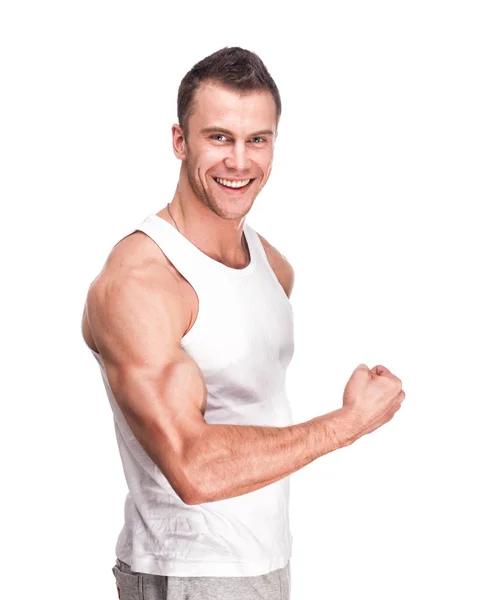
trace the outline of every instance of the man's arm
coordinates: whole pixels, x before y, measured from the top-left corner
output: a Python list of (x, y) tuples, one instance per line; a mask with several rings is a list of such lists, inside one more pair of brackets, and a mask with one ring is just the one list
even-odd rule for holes
[(196, 504), (241, 495), (265, 486), (287, 476), (322, 455), (349, 444), (358, 437), (350, 413), (342, 408), (307, 422), (287, 427), (267, 427), (207, 424), (204, 419), (207, 391), (201, 370), (179, 344), (185, 332), (178, 288), (168, 270), (151, 263), (124, 275), (102, 275), (90, 287), (87, 300), (88, 318), (92, 334), (104, 362), (108, 379), (115, 398), (135, 437), (166, 477), (176, 492), (186, 504)]
[[(200, 502), (214, 501), (241, 495), (255, 490), (280, 480), (303, 467), (319, 457), (332, 451), (350, 444), (360, 437), (360, 425), (346, 409), (342, 408), (304, 423), (286, 427), (241, 426), (231, 425), (209, 425), (192, 446), (192, 480), (199, 493)], [(295, 276), (294, 270), (286, 258), (262, 236), (258, 234), (273, 270), (289, 299), (292, 292)]]
[(190, 480), (197, 493), (195, 503), (209, 502), (241, 495), (258, 489), (275, 482), (302, 468), (317, 458), (339, 448), (349, 445), (360, 437), (358, 425), (347, 409), (342, 408), (306, 422), (286, 427), (241, 426), (212, 424), (206, 426), (191, 446), (190, 471)]

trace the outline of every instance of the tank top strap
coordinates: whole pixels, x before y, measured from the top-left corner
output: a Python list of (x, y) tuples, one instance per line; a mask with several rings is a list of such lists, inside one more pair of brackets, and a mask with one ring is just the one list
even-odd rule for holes
[(154, 213), (147, 217), (135, 228), (131, 232), (138, 230), (142, 231), (153, 239), (177, 270), (190, 282), (202, 284), (214, 280), (218, 281), (225, 279), (230, 280), (251, 275), (262, 262), (263, 258), (260, 253), (265, 253), (256, 232), (245, 222), (243, 228), (250, 255), (250, 262), (246, 267), (239, 269), (229, 267), (205, 254), (187, 238), (168, 222)]
[(182, 276), (195, 286), (199, 286), (209, 278), (210, 274), (207, 270), (207, 265), (203, 258), (205, 255), (176, 229), (166, 221), (155, 214), (151, 214), (144, 219), (134, 230), (142, 231), (154, 241)]
[(247, 240), (249, 244), (250, 250), (252, 256), (259, 265), (270, 263), (268, 263), (268, 258), (266, 254), (265, 249), (257, 232), (249, 225), (245, 222), (244, 226), (244, 230)]

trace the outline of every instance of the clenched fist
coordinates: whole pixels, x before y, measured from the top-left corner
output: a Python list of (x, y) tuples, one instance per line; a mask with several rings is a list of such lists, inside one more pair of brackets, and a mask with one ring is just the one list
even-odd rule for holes
[(402, 381), (383, 366), (377, 365), (370, 370), (366, 365), (362, 364), (355, 369), (345, 387), (343, 397), (343, 405), (352, 415), (360, 428), (360, 436), (364, 435), (373, 431), (392, 419), (394, 415), (400, 408), (406, 394), (402, 389)]

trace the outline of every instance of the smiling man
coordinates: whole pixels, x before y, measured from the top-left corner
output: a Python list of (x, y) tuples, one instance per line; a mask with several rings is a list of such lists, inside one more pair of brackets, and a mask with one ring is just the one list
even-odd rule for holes
[[(266, 183), (270, 173), (280, 105), (276, 103), (271, 93), (266, 90), (254, 90), (242, 93), (223, 87), (219, 83), (207, 81), (200, 84), (192, 101), (196, 107), (189, 119), (189, 124), (173, 126), (173, 141), (175, 153), (182, 161), (179, 193), (175, 195), (173, 203), (182, 205), (182, 199), (186, 193), (192, 194), (219, 217), (228, 221), (224, 226), (238, 243), (241, 237), (240, 222), (250, 209), (257, 195)], [(179, 118), (183, 124), (190, 112), (185, 116), (181, 113)], [(180, 212), (180, 207), (173, 205), (173, 211)], [(179, 101), (184, 102), (184, 90)]]
[(246, 216), (269, 178), (281, 108), (278, 89), (258, 55), (240, 48), (225, 48), (199, 62), (183, 77), (178, 94), (178, 123), (172, 127), (173, 152), (181, 161), (179, 181), (172, 201), (158, 212), (147, 217), (116, 244), (97, 278), (89, 288), (82, 324), (83, 337), (98, 362), (114, 417), (115, 431), (128, 488), (124, 511), (125, 521), (116, 545), (116, 564), (112, 567), (120, 598), (146, 600), (288, 600), (290, 596), (290, 563), (292, 540), (289, 524), (289, 475), (326, 453), (348, 445), (391, 419), (404, 398), (400, 380), (383, 367), (358, 366), (346, 386), (342, 408), (294, 426), (285, 386), (286, 371), (293, 354), (293, 315), (289, 299), (295, 275), (287, 260), (246, 222)]

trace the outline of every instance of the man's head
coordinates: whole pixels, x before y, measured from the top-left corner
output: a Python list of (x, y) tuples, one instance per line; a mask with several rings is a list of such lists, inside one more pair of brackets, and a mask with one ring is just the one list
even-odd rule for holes
[[(277, 87), (260, 58), (250, 51), (235, 47), (219, 50), (196, 64), (185, 76), (180, 85), (178, 95), (178, 111), (179, 125), (173, 125), (173, 144), (176, 156), (183, 160), (182, 173), (184, 169), (190, 186), (195, 196), (220, 217), (227, 219), (237, 219), (243, 217), (250, 209), (257, 195), (265, 184), (270, 174), (275, 140), (281, 109), (280, 97)], [(248, 180), (248, 184), (240, 188), (233, 188)]]
[(188, 120), (195, 107), (196, 100), (195, 95), (202, 82), (211, 82), (240, 93), (266, 90), (271, 93), (275, 103), (277, 126), (281, 112), (281, 99), (277, 86), (260, 58), (254, 52), (237, 47), (232, 47), (219, 50), (195, 64), (182, 80), (178, 90), (177, 109), (178, 121), (185, 135), (188, 136)]

